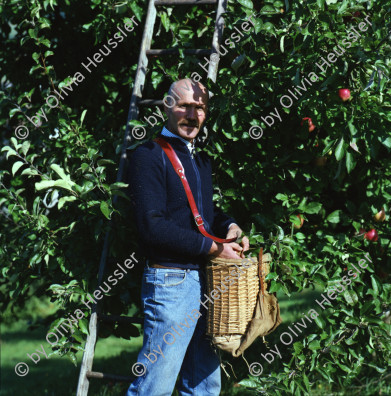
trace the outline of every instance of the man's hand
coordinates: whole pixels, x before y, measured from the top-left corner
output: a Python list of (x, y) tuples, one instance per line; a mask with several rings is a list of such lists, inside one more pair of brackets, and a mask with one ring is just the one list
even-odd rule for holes
[[(237, 237), (235, 238), (239, 238), (242, 234), (243, 232), (240, 228), (240, 227), (235, 224), (229, 228), (226, 238), (227, 239)], [(245, 235), (242, 239), (241, 243), (240, 243), (243, 249), (242, 250), (240, 256), (242, 258), (244, 258), (244, 252), (248, 250), (249, 250), (249, 240)]]
[(243, 248), (238, 244), (234, 242), (220, 244), (222, 243), (217, 243), (213, 241), (211, 248), (208, 254), (217, 257), (231, 259), (237, 259), (240, 257), (237, 253), (241, 253)]

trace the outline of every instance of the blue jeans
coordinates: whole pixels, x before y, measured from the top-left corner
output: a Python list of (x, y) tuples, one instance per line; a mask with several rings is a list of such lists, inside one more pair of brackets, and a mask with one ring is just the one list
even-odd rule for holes
[(192, 270), (149, 268), (148, 264), (144, 270), (142, 288), (142, 301), (145, 316), (143, 346), (138, 356), (138, 370), (135, 369), (136, 364), (132, 366), (133, 373), (140, 376), (130, 385), (126, 396), (138, 395), (143, 396), (168, 396), (172, 395), (178, 375), (179, 379), (177, 387), (180, 395), (216, 396), (220, 394), (221, 384), (220, 361), (205, 335), (206, 327), (206, 308), (201, 304), (200, 299), (205, 304), (206, 285), (204, 272), (197, 270)]

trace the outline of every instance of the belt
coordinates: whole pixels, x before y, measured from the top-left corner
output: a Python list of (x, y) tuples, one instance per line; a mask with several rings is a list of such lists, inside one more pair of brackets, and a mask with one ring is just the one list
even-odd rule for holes
[(184, 270), (184, 268), (180, 268), (176, 267), (165, 266), (152, 262), (149, 265), (150, 267), (155, 268), (172, 269), (177, 269)]

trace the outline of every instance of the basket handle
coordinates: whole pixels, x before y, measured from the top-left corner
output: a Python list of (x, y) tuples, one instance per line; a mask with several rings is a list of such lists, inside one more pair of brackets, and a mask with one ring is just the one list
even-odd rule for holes
[(260, 282), (260, 291), (264, 296), (264, 279), (262, 262), (263, 254), (263, 247), (261, 247), (259, 252), (258, 269), (258, 274)]

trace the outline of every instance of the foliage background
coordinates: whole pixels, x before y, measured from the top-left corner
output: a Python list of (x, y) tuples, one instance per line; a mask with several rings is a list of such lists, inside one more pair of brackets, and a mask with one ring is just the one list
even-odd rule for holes
[[(385, 383), (390, 374), (390, 326), (386, 319), (391, 307), (389, 202), (391, 196), (390, 135), (390, 1), (260, 1), (242, 0), (229, 3), (225, 39), (236, 25), (254, 12), (257, 28), (221, 58), (218, 84), (208, 83), (213, 93), (208, 123), (209, 139), (205, 149), (215, 160), (216, 199), (226, 211), (233, 215), (251, 239), (253, 247), (263, 246), (274, 254), (273, 289), (283, 296), (315, 287), (321, 292), (343, 276), (348, 262), (355, 264), (368, 252), (374, 264), (326, 311), (322, 312), (317, 327), (312, 327), (287, 350), (282, 361), (270, 366), (270, 374), (244, 380), (241, 385), (275, 394), (312, 394), (316, 383), (324, 380), (330, 392), (391, 392)], [(0, 296), (5, 319), (11, 321), (32, 296), (50, 296), (58, 308), (41, 323), (47, 331), (62, 317), (80, 307), (80, 299), (95, 288), (100, 254), (109, 217), (115, 220), (114, 232), (111, 236), (109, 272), (137, 248), (137, 238), (122, 186), (114, 183), (146, 11), (146, 1), (119, 2), (95, 0), (89, 4), (75, 1), (4, 1), (1, 5), (1, 96), (0, 113), (2, 146), (0, 184), (0, 261), (1, 265)], [(209, 48), (215, 19), (214, 6), (161, 9), (156, 26), (153, 47)], [(258, 142), (250, 138), (248, 130), (279, 105), (279, 98), (311, 72), (319, 74), (315, 64), (346, 36), (348, 29), (369, 14), (372, 26), (283, 116), (283, 120), (266, 129)], [(39, 128), (33, 128), (18, 106), (31, 118), (44, 104), (51, 88), (67, 82), (81, 67), (134, 13), (140, 25), (92, 71), (58, 107), (49, 111), (48, 120)], [(174, 57), (150, 59), (149, 82), (144, 91), (146, 98), (163, 97), (172, 81), (196, 71), (205, 79), (206, 74), (195, 59), (181, 56), (179, 61)], [(105, 312), (126, 313), (132, 303), (139, 310), (139, 284), (141, 271), (140, 267), (118, 285), (102, 305)], [(88, 319), (83, 319), (71, 340), (64, 337), (55, 352), (69, 357), (73, 362), (86, 337)], [(137, 335), (135, 327), (100, 326), (103, 337), (113, 333), (126, 338)], [(30, 136), (24, 141), (13, 138), (14, 128), (22, 123), (30, 129)], [(376, 228), (380, 239), (373, 243), (358, 235), (360, 229)], [(338, 97), (339, 88), (350, 88), (353, 100), (343, 103)], [(318, 129), (309, 133), (301, 118), (310, 116)], [(292, 227), (298, 213), (304, 214), (305, 222), (299, 231)], [(372, 218), (384, 206), (387, 220), (377, 224)], [(269, 339), (272, 346), (286, 327), (284, 323)], [(162, 127), (147, 128), (149, 139)], [(119, 194), (119, 206), (114, 210), (111, 199)], [(247, 377), (248, 370), (238, 369), (242, 379)]]

